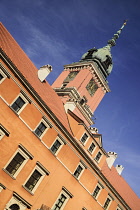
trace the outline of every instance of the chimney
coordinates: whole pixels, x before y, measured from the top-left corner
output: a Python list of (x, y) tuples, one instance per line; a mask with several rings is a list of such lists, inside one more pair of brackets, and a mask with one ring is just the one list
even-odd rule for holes
[(98, 129), (94, 127), (90, 127), (90, 130), (92, 134), (97, 134), (98, 133)]
[(109, 168), (111, 169), (112, 165), (113, 167), (114, 161), (115, 161), (117, 157), (117, 153), (113, 152), (108, 152), (109, 157), (106, 159), (107, 163)]
[(49, 65), (45, 65), (41, 67), (40, 68), (38, 71), (38, 77), (41, 82), (44, 82), (45, 79), (49, 74), (52, 70), (52, 66), (48, 64)]
[(119, 175), (121, 175), (124, 168), (122, 165), (116, 165), (116, 169)]

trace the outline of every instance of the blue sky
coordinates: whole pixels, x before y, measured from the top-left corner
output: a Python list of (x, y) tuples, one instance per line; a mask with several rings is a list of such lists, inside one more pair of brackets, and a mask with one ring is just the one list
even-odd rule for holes
[(110, 0), (58, 0), (11, 0), (0, 0), (0, 20), (5, 26), (37, 67), (38, 68), (46, 64), (52, 65), (53, 71), (46, 80), (51, 84), (63, 70), (63, 65), (70, 64), (79, 61), (82, 55), (89, 49), (93, 47), (100, 48), (106, 45), (107, 42), (120, 27), (123, 23), (124, 19), (128, 19), (128, 22), (117, 42), (116, 46), (112, 48), (112, 53), (114, 66), (111, 74), (108, 79), (111, 92), (106, 95), (97, 109), (94, 114), (96, 120), (95, 126), (103, 136), (103, 145), (106, 151), (114, 151), (119, 155), (114, 164), (121, 164), (125, 167), (122, 175), (140, 198), (140, 191), (139, 187), (140, 179), (140, 104), (140, 84), (139, 80), (140, 74), (140, 54), (139, 50), (140, 42), (140, 11), (139, 13), (140, 3), (138, 0), (120, 0), (116, 1)]

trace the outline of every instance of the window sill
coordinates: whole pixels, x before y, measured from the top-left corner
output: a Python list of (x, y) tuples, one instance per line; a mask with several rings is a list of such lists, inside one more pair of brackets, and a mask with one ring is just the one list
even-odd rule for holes
[(92, 156), (93, 155), (93, 151), (91, 152), (88, 150), (87, 150), (90, 155)]
[(16, 112), (11, 106), (8, 107), (15, 113), (18, 118), (19, 116), (18, 112)]
[(91, 193), (92, 198), (96, 201), (97, 201), (97, 197), (96, 199)]
[(10, 174), (7, 170), (3, 168), (3, 171), (7, 174), (13, 179), (16, 180), (16, 178)]
[(72, 175), (78, 182), (79, 180), (80, 179), (75, 176), (74, 175), (73, 173)]
[(39, 137), (33, 130), (32, 132), (41, 142), (41, 136)]
[(23, 185), (22, 186), (26, 191), (32, 195), (34, 195), (34, 193), (33, 193), (27, 188)]
[(55, 153), (54, 154), (50, 148), (49, 150), (53, 155), (53, 156), (57, 157), (57, 152)]
[(84, 142), (84, 143), (80, 141), (81, 144), (85, 147), (86, 142)]
[(98, 164), (99, 164), (100, 160), (97, 161), (96, 159), (92, 159)]

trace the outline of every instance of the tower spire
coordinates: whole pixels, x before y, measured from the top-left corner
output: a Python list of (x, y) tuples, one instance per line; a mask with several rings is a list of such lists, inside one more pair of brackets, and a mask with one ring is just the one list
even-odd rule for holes
[(94, 48), (91, 49), (83, 55), (80, 61), (81, 62), (86, 62), (93, 61), (97, 65), (99, 70), (100, 70), (102, 74), (106, 81), (107, 75), (108, 77), (111, 72), (113, 67), (113, 65), (111, 51), (111, 47), (115, 46), (116, 45), (116, 41), (118, 38), (127, 22), (127, 20), (125, 20), (122, 26), (112, 38), (108, 41), (106, 46), (98, 49)]
[(116, 45), (116, 41), (119, 37), (119, 36), (121, 33), (128, 20), (124, 20), (124, 22), (122, 26), (117, 32), (118, 33), (114, 34), (115, 35), (111, 38), (113, 39), (108, 40), (108, 45), (109, 43), (110, 47), (112, 47)]

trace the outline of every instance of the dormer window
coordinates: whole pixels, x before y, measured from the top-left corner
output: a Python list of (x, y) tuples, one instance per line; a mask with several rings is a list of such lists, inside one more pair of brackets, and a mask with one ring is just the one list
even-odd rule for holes
[(98, 88), (97, 84), (95, 83), (93, 79), (92, 78), (88, 84), (87, 84), (86, 88), (90, 95), (93, 96), (96, 91)]

